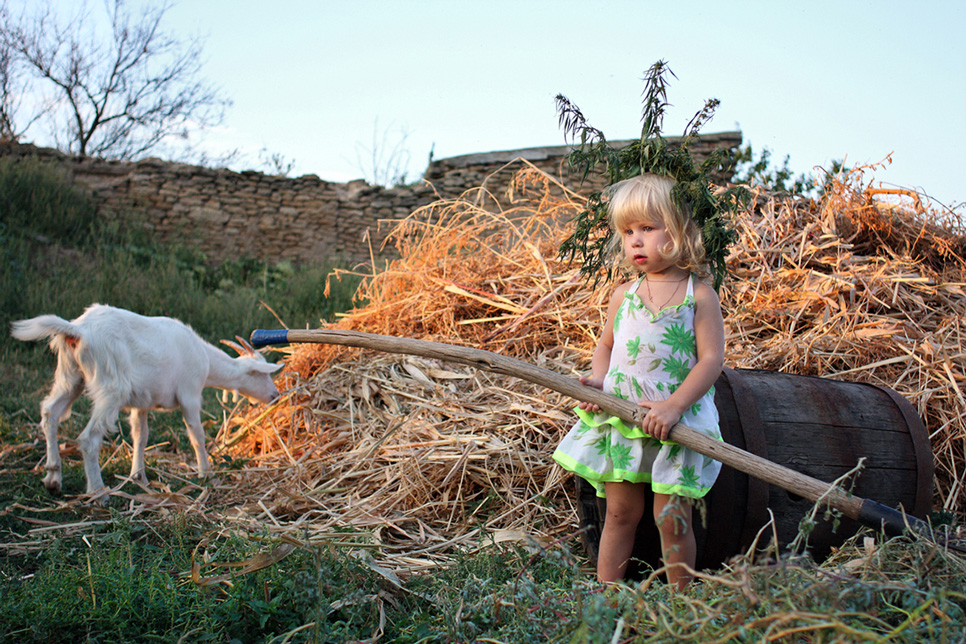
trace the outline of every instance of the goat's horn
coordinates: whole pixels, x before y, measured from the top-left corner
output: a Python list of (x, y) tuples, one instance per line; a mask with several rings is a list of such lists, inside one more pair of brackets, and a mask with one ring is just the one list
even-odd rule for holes
[(236, 335), (236, 339), (246, 350), (250, 355), (256, 355), (257, 353), (256, 351), (247, 340), (241, 337)]
[(219, 342), (231, 348), (240, 355), (238, 356), (247, 355), (247, 351), (243, 347), (236, 343), (229, 340), (224, 340), (224, 339)]

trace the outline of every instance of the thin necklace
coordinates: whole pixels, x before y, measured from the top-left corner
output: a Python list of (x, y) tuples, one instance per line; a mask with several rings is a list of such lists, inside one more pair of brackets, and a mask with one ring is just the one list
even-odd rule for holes
[[(657, 307), (658, 312), (659, 311), (663, 310), (675, 295), (678, 291), (681, 285), (687, 278), (687, 276), (677, 281), (677, 285), (674, 290), (661, 306)], [(649, 278), (646, 273), (644, 278), (648, 299), (653, 305), (654, 301), (649, 284)], [(675, 280), (666, 280), (659, 283), (668, 283)]]

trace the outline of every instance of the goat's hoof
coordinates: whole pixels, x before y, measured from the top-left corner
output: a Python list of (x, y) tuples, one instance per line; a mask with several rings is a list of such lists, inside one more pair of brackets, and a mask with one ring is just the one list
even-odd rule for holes
[(46, 488), (49, 493), (57, 495), (61, 494), (62, 488), (61, 481), (53, 480), (46, 480), (46, 478), (43, 482), (44, 487)]
[(86, 493), (85, 502), (92, 506), (96, 506), (104, 508), (108, 507), (110, 500), (110, 491), (107, 487), (102, 487)]

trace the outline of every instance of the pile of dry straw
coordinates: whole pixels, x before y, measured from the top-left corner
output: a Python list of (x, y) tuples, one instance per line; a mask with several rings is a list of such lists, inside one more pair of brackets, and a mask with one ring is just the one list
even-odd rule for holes
[[(292, 346), (279, 382), (286, 393), (279, 403), (238, 416), (223, 427), (217, 452), (251, 459), (230, 488), (234, 517), (308, 538), (365, 532), (398, 565), (412, 570), (431, 564), (454, 544), (473, 545), (485, 539), (558, 538), (576, 529), (571, 481), (552, 462), (551, 453), (572, 422), (572, 400), (524, 381), (425, 359), (340, 347), (308, 344)], [(734, 367), (764, 368), (888, 385), (907, 397), (925, 419), (936, 457), (936, 507), (962, 513), (966, 494), (960, 484), (966, 462), (964, 348), (966, 240), (949, 212), (928, 208), (914, 194), (881, 195), (867, 186), (864, 167), (833, 181), (822, 202), (783, 199), (761, 193), (734, 223), (741, 236), (728, 262), (732, 274), (721, 291), (727, 326), (727, 364)], [(385, 270), (365, 278), (358, 295), (365, 304), (339, 320), (334, 327), (465, 345), (516, 357), (573, 376), (587, 371), (610, 288), (590, 289), (573, 266), (557, 261), (557, 249), (582, 199), (526, 165), (517, 176), (509, 207), (496, 207), (483, 188), (419, 210), (395, 229), (391, 240), (402, 256)]]

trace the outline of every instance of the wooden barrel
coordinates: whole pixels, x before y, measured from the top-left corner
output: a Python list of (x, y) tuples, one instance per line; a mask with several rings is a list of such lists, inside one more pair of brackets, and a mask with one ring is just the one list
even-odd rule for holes
[[(925, 519), (932, 508), (934, 463), (925, 427), (911, 404), (890, 388), (761, 370), (735, 370), (726, 368), (714, 387), (723, 439), (732, 445), (822, 481), (832, 482), (854, 468), (861, 457), (865, 457), (863, 468), (852, 480), (852, 493)], [(775, 535), (783, 548), (797, 537), (800, 523), (814, 504), (794, 494), (761, 481), (725, 465), (706, 499), (705, 513), (694, 510), (698, 569), (716, 569), (734, 555), (746, 552), (752, 546), (759, 531), (774, 517), (774, 524), (761, 536), (760, 545), (765, 546)], [(606, 501), (597, 497), (593, 486), (577, 476), (577, 506), (583, 543), (591, 560), (596, 560)], [(817, 513), (818, 523), (808, 536), (808, 549), (817, 560), (822, 558), (862, 527), (857, 522), (843, 517), (838, 525)], [(650, 497), (646, 514), (639, 527), (633, 557), (645, 567), (656, 568), (661, 565), (659, 537), (653, 522)]]

